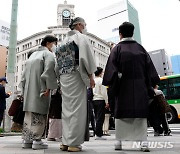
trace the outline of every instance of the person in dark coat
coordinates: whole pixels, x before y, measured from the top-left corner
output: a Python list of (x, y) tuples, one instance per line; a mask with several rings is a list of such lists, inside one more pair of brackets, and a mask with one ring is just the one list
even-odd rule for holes
[(61, 141), (62, 135), (62, 122), (61, 120), (62, 116), (61, 118), (62, 110), (62, 100), (60, 88), (59, 86), (58, 89), (53, 91), (53, 94), (51, 96), (51, 102), (49, 110), (49, 116), (48, 114), (49, 120), (49, 127), (48, 136), (47, 140), (50, 141), (56, 141), (56, 139), (60, 139)]
[(153, 96), (152, 83), (158, 83), (160, 79), (149, 55), (146, 51), (143, 46), (136, 42), (133, 38), (134, 28), (134, 24), (127, 22), (125, 22), (119, 26), (120, 42), (113, 48), (108, 60), (105, 71), (103, 81), (103, 85), (108, 86), (112, 88), (115, 99), (114, 109), (110, 109), (114, 112), (116, 127), (116, 139), (118, 140), (115, 146), (115, 150), (122, 150), (122, 141), (142, 141), (141, 149), (144, 151), (149, 151), (148, 147), (147, 136), (147, 124), (148, 106), (149, 94)]
[[(17, 95), (17, 98), (13, 100), (12, 105), (13, 103), (17, 104), (17, 107), (15, 111), (14, 110), (15, 114), (13, 116), (13, 123), (11, 129), (11, 131), (18, 132), (22, 132), (23, 125), (25, 112), (23, 110), (23, 97), (21, 95)], [(10, 108), (9, 111), (11, 108), (10, 106)]]
[[(1, 77), (3, 78), (0, 78), (0, 127), (3, 120), (4, 112), (6, 108), (6, 98), (10, 97), (11, 92), (10, 94), (10, 92), (8, 93), (5, 92), (5, 85), (8, 83), (6, 78), (5, 77)], [(0, 134), (0, 137), (4, 136)]]
[[(163, 133), (164, 131), (164, 136), (171, 136), (171, 131), (169, 127), (166, 115), (163, 111), (162, 113), (162, 109), (161, 107), (157, 101), (158, 100), (154, 98), (150, 105), (149, 106), (149, 119), (148, 117), (151, 126), (153, 127), (154, 131), (154, 136), (161, 136)], [(162, 96), (165, 100), (165, 97), (162, 91), (157, 89), (159, 86), (158, 85), (154, 85), (153, 87), (156, 95), (159, 96), (157, 95), (162, 95)]]

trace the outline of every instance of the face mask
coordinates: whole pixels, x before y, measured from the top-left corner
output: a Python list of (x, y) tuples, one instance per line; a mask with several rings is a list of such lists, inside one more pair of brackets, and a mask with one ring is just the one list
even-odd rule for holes
[(51, 49), (52, 53), (55, 53), (56, 51), (56, 47), (53, 43), (53, 45)]
[(87, 30), (86, 25), (82, 31), (82, 34), (87, 34)]

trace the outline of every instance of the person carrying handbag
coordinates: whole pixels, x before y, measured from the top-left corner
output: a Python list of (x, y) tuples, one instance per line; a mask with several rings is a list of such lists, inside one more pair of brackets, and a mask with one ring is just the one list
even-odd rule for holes
[(48, 136), (47, 140), (50, 141), (56, 141), (56, 139), (60, 139), (61, 141), (62, 135), (62, 122), (61, 118), (62, 108), (62, 100), (60, 88), (59, 86), (58, 89), (53, 91), (53, 94), (51, 96), (51, 102), (49, 112), (49, 116), (48, 114), (49, 120), (49, 127)]
[(152, 126), (154, 130), (154, 136), (161, 136), (164, 132), (164, 136), (171, 136), (171, 131), (168, 124), (167, 120), (166, 115), (165, 113), (172, 109), (171, 108), (166, 101), (165, 97), (162, 91), (157, 89), (160, 86), (156, 85), (154, 86), (153, 86), (155, 94), (154, 98), (149, 107), (149, 119), (150, 123)]

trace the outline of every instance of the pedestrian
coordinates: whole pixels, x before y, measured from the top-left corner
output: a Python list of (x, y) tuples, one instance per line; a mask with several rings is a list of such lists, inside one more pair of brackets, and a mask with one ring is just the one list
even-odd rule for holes
[(62, 122), (61, 118), (62, 110), (62, 99), (60, 89), (60, 87), (57, 88), (59, 89), (53, 90), (51, 97), (51, 101), (49, 111), (48, 117), (49, 119), (49, 128), (47, 140), (50, 141), (54, 141), (58, 140), (60, 141), (62, 137)]
[(97, 69), (95, 73), (95, 87), (93, 89), (93, 103), (95, 116), (96, 124), (96, 132), (95, 130), (96, 136), (95, 140), (106, 140), (106, 138), (102, 137), (103, 135), (103, 125), (105, 117), (105, 107), (108, 108), (108, 101), (107, 88), (103, 85), (102, 84), (103, 79), (102, 78), (103, 72), (103, 68), (99, 67), (97, 67)]
[(89, 123), (91, 123), (92, 131), (93, 129), (93, 134), (90, 134), (91, 137), (94, 137), (95, 135), (95, 118), (94, 114), (93, 99), (93, 92), (92, 88), (88, 88), (87, 91), (87, 97), (88, 105), (89, 109), (88, 107), (89, 111), (88, 109), (89, 113), (89, 115), (88, 120), (89, 118)]
[(50, 96), (50, 90), (56, 89), (57, 87), (57, 80), (55, 70), (55, 61), (54, 57), (52, 53), (56, 48), (55, 43), (56, 45), (57, 40), (54, 36), (48, 35), (43, 38), (43, 39), (41, 43), (41, 48), (40, 48), (32, 53), (26, 63), (26, 67), (24, 72), (23, 73), (21, 81), (22, 94), (24, 99), (23, 107), (23, 111), (25, 111), (25, 114), (23, 130), (22, 136), (23, 140), (22, 146), (23, 148), (44, 149), (48, 148), (47, 144), (42, 142), (43, 135), (45, 135), (45, 131), (48, 111), (49, 110)]
[[(154, 136), (159, 136), (164, 133), (164, 136), (171, 136), (171, 131), (168, 124), (166, 116), (167, 115), (163, 112), (162, 111), (161, 106), (158, 104), (157, 99), (154, 99), (154, 100), (151, 105), (151, 109), (152, 108), (150, 112), (151, 116), (151, 123), (153, 127), (154, 131)], [(165, 101), (165, 97), (162, 91), (157, 88), (160, 86), (156, 85), (154, 86), (153, 86), (156, 96), (158, 96), (162, 95), (162, 97)]]
[[(0, 126), (1, 128), (1, 123), (2, 123), (4, 115), (4, 112), (6, 108), (6, 98), (10, 97), (11, 93), (12, 92), (7, 92), (6, 94), (5, 89), (5, 87), (8, 82), (7, 81), (6, 77), (1, 77), (0, 80)], [(0, 137), (3, 137), (2, 133), (1, 135), (0, 133)]]
[(84, 19), (79, 17), (74, 18), (68, 27), (72, 30), (67, 33), (67, 36), (62, 43), (58, 48), (56, 53), (57, 61), (59, 68), (61, 89), (62, 93), (62, 123), (63, 127), (62, 134), (62, 144), (60, 147), (61, 150), (66, 151), (81, 151), (81, 145), (84, 141), (85, 131), (87, 120), (87, 87), (93, 87), (94, 85), (93, 73), (96, 69), (95, 63), (92, 54), (92, 48), (86, 35), (84, 35), (86, 31), (86, 24)]
[(141, 150), (144, 151), (149, 151), (147, 139), (147, 125), (148, 103), (149, 95), (155, 92), (152, 89), (152, 84), (159, 82), (159, 77), (150, 57), (144, 48), (132, 38), (134, 31), (134, 25), (129, 22), (125, 22), (119, 26), (120, 42), (113, 48), (108, 60), (105, 71), (103, 81), (104, 86), (111, 86), (113, 90), (113, 94), (115, 99), (114, 111), (116, 132), (115, 134), (117, 142), (115, 145), (115, 150), (122, 150), (122, 141), (141, 141), (142, 145)]
[(22, 132), (23, 125), (25, 112), (23, 110), (23, 97), (21, 95), (17, 95), (16, 99), (14, 99), (9, 109), (8, 114), (11, 116), (13, 116), (13, 120), (12, 118), (13, 123), (11, 129), (12, 132)]

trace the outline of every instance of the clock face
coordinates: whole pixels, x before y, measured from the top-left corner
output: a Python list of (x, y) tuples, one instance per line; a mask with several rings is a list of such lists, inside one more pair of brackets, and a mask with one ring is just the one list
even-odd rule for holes
[(62, 14), (63, 14), (64, 17), (69, 17), (70, 15), (70, 11), (68, 10), (64, 10)]

